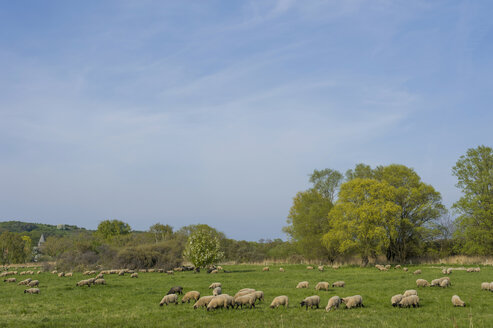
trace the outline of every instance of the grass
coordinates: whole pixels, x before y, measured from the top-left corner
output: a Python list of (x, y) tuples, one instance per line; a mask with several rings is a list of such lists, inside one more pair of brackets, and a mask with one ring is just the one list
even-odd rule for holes
[[(493, 320), (493, 293), (479, 290), (481, 282), (493, 280), (493, 268), (483, 266), (480, 273), (468, 273), (464, 271), (455, 271), (451, 276), (452, 288), (416, 288), (415, 279), (420, 278), (430, 281), (443, 275), (438, 267), (424, 266), (409, 267), (409, 273), (398, 270), (380, 272), (374, 268), (343, 267), (337, 270), (327, 269), (323, 272), (307, 270), (305, 265), (285, 265), (286, 272), (280, 273), (277, 266), (271, 266), (270, 272), (261, 272), (262, 266), (250, 265), (223, 266), (231, 272), (212, 275), (204, 273), (180, 272), (171, 276), (160, 273), (140, 273), (138, 279), (132, 279), (128, 276), (106, 275), (107, 286), (75, 287), (76, 282), (88, 277), (76, 272), (73, 277), (60, 278), (49, 273), (43, 273), (30, 277), (40, 281), (41, 295), (23, 294), (24, 287), (16, 284), (0, 282), (0, 327), (202, 327), (207, 325), (214, 327), (232, 326), (237, 327), (310, 327), (326, 326), (335, 327), (491, 327)], [(234, 295), (240, 288), (249, 287), (264, 291), (266, 300), (254, 309), (206, 311), (202, 309), (194, 310), (191, 303), (158, 307), (159, 303), (170, 287), (177, 285), (184, 286), (184, 291), (197, 290), (203, 295), (212, 294), (208, 287), (214, 281), (222, 282), (224, 293)], [(337, 295), (341, 297), (362, 294), (365, 307), (351, 310), (341, 309), (327, 313), (324, 308), (331, 296)], [(421, 308), (400, 309), (390, 306), (390, 297), (407, 289), (417, 289), (421, 302)], [(307, 311), (298, 304), (304, 297), (318, 294), (321, 298), (321, 309)], [(346, 287), (316, 292), (313, 287), (320, 281), (331, 282), (344, 279)], [(269, 309), (269, 303), (277, 295), (288, 295), (290, 302), (289, 308)], [(468, 305), (464, 308), (453, 308), (450, 298), (457, 293)], [(295, 289), (298, 281), (309, 280), (310, 289)], [(411, 273), (419, 267), (423, 273), (417, 277)], [(15, 276), (19, 281), (30, 276)]]

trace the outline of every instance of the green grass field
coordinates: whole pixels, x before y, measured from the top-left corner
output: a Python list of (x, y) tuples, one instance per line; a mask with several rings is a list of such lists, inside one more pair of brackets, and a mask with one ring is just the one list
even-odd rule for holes
[[(76, 287), (76, 282), (88, 277), (76, 272), (73, 277), (60, 278), (49, 273), (31, 276), (40, 281), (41, 295), (23, 294), (25, 287), (12, 283), (0, 282), (0, 327), (205, 327), (309, 327), (423, 327), (493, 327), (493, 293), (480, 290), (480, 284), (484, 281), (493, 281), (493, 267), (482, 267), (480, 273), (468, 273), (464, 271), (455, 271), (450, 275), (452, 288), (416, 288), (415, 279), (420, 278), (430, 281), (443, 276), (440, 269), (429, 266), (409, 267), (409, 273), (392, 269), (387, 272), (381, 272), (374, 268), (353, 268), (327, 269), (323, 272), (307, 270), (305, 265), (284, 265), (286, 272), (282, 273), (278, 271), (279, 266), (270, 266), (270, 272), (261, 272), (262, 267), (253, 265), (222, 266), (230, 272), (213, 275), (204, 273), (180, 272), (170, 276), (162, 273), (140, 273), (138, 279), (132, 279), (128, 276), (106, 275), (107, 286)], [(223, 284), (223, 293), (233, 295), (241, 288), (249, 287), (264, 291), (266, 300), (254, 309), (220, 310), (209, 312), (203, 309), (194, 310), (191, 303), (159, 307), (159, 303), (170, 287), (177, 285), (183, 286), (184, 291), (199, 290), (202, 296), (212, 294), (208, 284), (218, 281)], [(327, 313), (324, 309), (330, 297), (336, 295), (342, 297), (362, 294), (365, 307), (347, 310), (343, 306), (338, 310)], [(417, 289), (422, 307), (405, 309), (393, 308), (390, 304), (390, 298), (395, 294), (402, 293), (407, 289)], [(299, 303), (305, 296), (320, 295), (322, 308), (314, 310), (300, 308)], [(337, 280), (345, 280), (346, 288), (333, 288), (328, 291), (315, 291), (314, 287), (318, 281), (333, 282)], [(289, 308), (270, 309), (269, 305), (273, 298), (280, 295), (288, 295), (290, 303)], [(464, 308), (454, 308), (451, 303), (451, 296), (457, 293), (468, 305)], [(310, 289), (296, 289), (297, 282), (309, 280)], [(417, 276), (410, 273), (419, 267), (423, 273)], [(29, 277), (16, 275), (18, 281)]]

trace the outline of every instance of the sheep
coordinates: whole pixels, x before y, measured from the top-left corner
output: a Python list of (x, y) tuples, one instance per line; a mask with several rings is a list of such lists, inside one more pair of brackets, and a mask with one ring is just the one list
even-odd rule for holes
[(394, 307), (398, 306), (400, 302), (404, 297), (402, 294), (398, 294), (393, 296), (392, 295), (391, 302), (392, 306)]
[(161, 306), (163, 306), (165, 304), (167, 305), (171, 303), (175, 303), (177, 306), (177, 295), (175, 294), (168, 294), (164, 296), (159, 304)]
[(363, 302), (362, 296), (360, 295), (353, 295), (355, 296), (345, 297), (347, 298), (342, 298), (342, 302), (345, 303), (347, 309), (350, 309), (354, 307), (364, 307)]
[(413, 309), (415, 307), (419, 307), (419, 297), (416, 295), (409, 295), (411, 296), (404, 297), (399, 303), (399, 307), (411, 307), (412, 305)]
[(222, 287), (222, 284), (219, 282), (215, 282), (211, 284), (208, 288), (210, 289), (214, 289), (218, 287)]
[(411, 296), (412, 295), (416, 295), (416, 296), (418, 295), (416, 290), (406, 290), (403, 295), (405, 297)]
[(303, 282), (299, 282), (296, 287), (297, 288), (308, 288), (309, 286), (309, 285), (308, 281), (301, 281)]
[(465, 302), (462, 301), (458, 295), (453, 295), (451, 299), (451, 301), (454, 306), (455, 307), (459, 306), (460, 307), (464, 307), (466, 306)]
[(152, 273), (157, 271), (155, 270), (157, 269), (151, 268), (153, 269), (148, 269), (148, 272)]
[(27, 286), (32, 287), (38, 287), (39, 285), (39, 280), (34, 280), (30, 281), (27, 285)]
[(76, 283), (76, 286), (80, 286), (81, 287), (87, 285), (89, 288), (92, 282), (90, 281), (92, 280), (86, 279), (88, 280), (82, 280)]
[(269, 267), (265, 267), (261, 270), (264, 272), (269, 271)]
[(216, 296), (212, 298), (212, 299), (207, 306), (207, 311), (218, 308), (226, 308), (233, 307), (233, 303), (234, 301), (232, 297), (226, 294)]
[(324, 271), (324, 266), (322, 265), (323, 266), (318, 266), (318, 270), (322, 272)]
[(394, 269), (401, 269), (401, 265), (399, 264), (395, 266)]
[(27, 273), (27, 271), (22, 271), (24, 272), (20, 272), (19, 275), (26, 275)]
[(8, 278), (3, 280), (5, 281), (3, 282), (8, 282), (12, 283), (16, 282), (16, 278)]
[(229, 308), (233, 308), (234, 306), (234, 302), (235, 302), (233, 297), (227, 294), (222, 294), (221, 296), (223, 297), (224, 301), (224, 308), (228, 309)]
[(242, 296), (254, 293), (256, 291), (253, 289), (244, 289), (246, 290), (241, 290), (234, 295), (234, 297), (235, 299)]
[(27, 285), (33, 280), (30, 278), (28, 278), (24, 280), (19, 282), (18, 285)]
[(315, 286), (315, 290), (323, 290), (328, 291), (329, 289), (330, 284), (327, 282), (320, 282)]
[(247, 294), (242, 296), (236, 297), (234, 299), (234, 303), (236, 308), (241, 307), (241, 309), (243, 305), (250, 305), (250, 308), (255, 307), (256, 298), (255, 294)]
[(106, 283), (105, 279), (99, 278), (101, 279), (97, 279), (92, 283), (95, 285), (106, 285)]
[(307, 268), (305, 269), (309, 270), (313, 270), (313, 266), (307, 266)]
[(200, 307), (207, 307), (209, 303), (214, 297), (215, 296), (203, 296), (193, 305), (194, 309), (196, 309)]
[(280, 273), (281, 272), (285, 272), (285, 269), (281, 267), (282, 268), (279, 268)]
[(186, 293), (185, 294), (182, 298), (181, 303), (186, 303), (184, 302), (190, 303), (191, 300), (195, 300), (196, 301), (200, 299), (200, 292), (196, 291), (190, 291)]
[(484, 283), (481, 283), (481, 290), (488, 290), (489, 292), (490, 288), (490, 283), (486, 282), (482, 282)]
[(440, 282), (440, 287), (444, 288), (449, 287), (450, 283), (450, 280), (445, 279)]
[(133, 273), (129, 276), (132, 278), (138, 278), (139, 277), (138, 273)]
[(340, 297), (338, 296), (334, 296), (330, 298), (327, 305), (325, 309), (327, 311), (325, 312), (329, 312), (332, 308), (338, 309), (340, 305), (342, 302)]
[(120, 270), (118, 273), (119, 276), (124, 276), (125, 272), (124, 270)]
[(443, 277), (438, 279), (439, 281), (440, 284), (443, 280), (448, 280), (450, 286), (451, 285), (452, 285), (449, 277)]
[(65, 277), (73, 277), (73, 273), (71, 272), (67, 273), (66, 272)]
[(474, 267), (474, 272), (480, 272), (481, 268), (480, 270), (480, 267), (476, 267), (475, 269)]
[(96, 279), (103, 279), (104, 277), (104, 275), (100, 273), (96, 276)]
[(340, 266), (336, 265), (335, 265), (331, 267), (335, 270), (336, 270), (340, 268)]
[(242, 288), (244, 289), (240, 289), (239, 292), (249, 291), (253, 291), (251, 292), (255, 291), (255, 289), (249, 288)]
[(97, 278), (88, 278), (90, 279), (86, 279), (88, 280), (90, 284), (94, 284), (94, 283), (96, 279)]
[(169, 270), (165, 272), (169, 275), (173, 275), (174, 273), (174, 271), (173, 270)]
[(219, 270), (215, 269), (211, 271), (210, 274), (216, 274), (219, 272), (217, 271)]
[(415, 275), (417, 275), (422, 273), (421, 270), (417, 270), (412, 273)]
[(451, 274), (453, 270), (453, 268), (449, 268), (446, 270), (446, 274)]
[(213, 292), (213, 296), (217, 296), (222, 294), (222, 289), (221, 287), (218, 287), (214, 288)]
[(259, 302), (264, 300), (264, 292), (262, 291), (256, 291), (251, 294), (255, 295), (256, 300), (259, 300)]
[(318, 295), (315, 295), (307, 297), (302, 301), (300, 303), (301, 308), (302, 307), (305, 306), (307, 311), (309, 305), (312, 310), (315, 305), (317, 309), (319, 308), (320, 298)]
[(289, 301), (288, 296), (284, 295), (282, 295), (274, 298), (270, 305), (270, 308), (275, 309), (273, 308), (278, 308), (279, 306), (284, 305), (286, 309), (288, 306)]
[(345, 287), (345, 282), (343, 281), (337, 281), (333, 283), (332, 286), (333, 287)]
[(38, 294), (40, 293), (40, 289), (38, 288), (31, 288), (24, 290), (24, 293), (33, 294)]
[(403, 269), (404, 272), (407, 272), (408, 270), (407, 266), (406, 268), (405, 266)]
[(59, 274), (58, 272), (58, 277), (64, 277), (65, 275), (65, 273), (64, 272), (60, 272)]
[(429, 282), (427, 280), (421, 279), (417, 279), (416, 282), (417, 287), (427, 287), (429, 286)]
[(435, 279), (431, 281), (430, 286), (431, 287), (440, 286), (440, 279)]
[(387, 270), (391, 268), (391, 266), (392, 265), (388, 264), (386, 265), (385, 266), (385, 267)]
[(223, 268), (222, 266), (217, 266), (217, 270), (219, 271), (224, 269)]
[(183, 294), (183, 288), (180, 286), (175, 286), (171, 288), (170, 289), (167, 294), (167, 295), (174, 294)]

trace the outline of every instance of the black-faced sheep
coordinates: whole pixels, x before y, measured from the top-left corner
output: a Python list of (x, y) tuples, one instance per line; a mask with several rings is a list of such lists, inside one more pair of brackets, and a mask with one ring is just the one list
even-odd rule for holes
[(28, 278), (24, 280), (19, 282), (18, 285), (27, 285), (33, 280), (30, 278)]
[(250, 305), (250, 308), (255, 307), (256, 297), (253, 293), (251, 294), (249, 294), (237, 297), (234, 298), (234, 303), (236, 308), (241, 307), (241, 309), (243, 305)]
[(196, 291), (190, 291), (186, 293), (185, 294), (180, 302), (185, 303), (185, 302), (189, 303), (191, 300), (195, 300), (196, 301), (200, 299), (200, 292)]
[(427, 287), (429, 286), (429, 282), (427, 280), (421, 279), (417, 279), (416, 282), (417, 287)]
[(450, 280), (445, 279), (440, 282), (440, 287), (444, 288), (449, 287), (450, 283)]
[(412, 295), (405, 297), (400, 301), (399, 306), (400, 307), (419, 307), (419, 297), (416, 295)]
[(481, 283), (481, 290), (488, 290), (489, 292), (490, 288), (490, 283), (488, 282), (485, 282)]
[(324, 271), (324, 266), (318, 266), (318, 270), (322, 272)]
[(173, 286), (175, 287), (171, 287), (167, 294), (167, 295), (174, 294), (183, 294), (183, 288), (180, 286)]
[(391, 303), (393, 307), (394, 307), (398, 306), (400, 302), (404, 297), (402, 294), (396, 294), (398, 295), (394, 295), (391, 299)]
[(364, 307), (363, 302), (362, 296), (360, 295), (355, 295), (353, 296), (342, 298), (342, 302), (345, 304), (347, 309), (350, 309), (354, 307)]
[(95, 285), (106, 285), (106, 283), (105, 279), (101, 278), (100, 279), (96, 279), (93, 283)]
[(139, 277), (138, 273), (133, 273), (129, 276), (132, 278), (138, 278)]
[(343, 281), (337, 281), (333, 283), (332, 286), (333, 287), (345, 287), (345, 282)]
[(40, 293), (40, 289), (38, 288), (31, 288), (24, 290), (24, 293), (33, 294), (38, 294)]
[(314, 305), (317, 308), (319, 308), (320, 298), (318, 295), (315, 295), (307, 297), (304, 300), (300, 302), (300, 306), (302, 307), (305, 306), (307, 311), (308, 307), (309, 307), (313, 309)]
[(34, 280), (30, 281), (27, 285), (27, 286), (32, 287), (38, 287), (39, 285), (39, 280)]
[(453, 295), (451, 299), (452, 303), (454, 306), (455, 307), (464, 307), (466, 306), (465, 302), (462, 301), (458, 295)]
[(341, 298), (338, 296), (334, 296), (330, 298), (327, 305), (325, 309), (327, 312), (331, 310), (333, 308), (338, 309), (339, 307), (342, 302)]
[(315, 287), (316, 290), (323, 290), (327, 291), (329, 290), (329, 286), (330, 286), (329, 282), (319, 282)]
[(79, 287), (86, 286), (90, 287), (90, 286), (92, 283), (93, 282), (89, 279), (86, 280), (82, 280), (76, 283), (76, 286), (81, 286)]
[(4, 283), (5, 282), (15, 283), (16, 282), (16, 278), (6, 278), (8, 279), (4, 279)]
[(270, 308), (277, 308), (282, 305), (284, 305), (286, 309), (288, 306), (289, 301), (288, 296), (282, 295), (283, 296), (278, 296), (274, 298), (270, 305)]
[(296, 287), (297, 288), (308, 288), (309, 286), (309, 285), (308, 281), (301, 281), (303, 282), (299, 282)]
[(200, 307), (207, 307), (207, 306), (209, 303), (214, 297), (215, 296), (203, 296), (193, 305), (194, 309), (196, 309)]
[(251, 294), (255, 295), (256, 300), (259, 300), (259, 302), (264, 300), (264, 292), (262, 291), (256, 291)]
[(222, 284), (219, 282), (216, 282), (212, 283), (209, 287), (209, 289), (214, 289), (218, 287), (222, 287)]
[(161, 306), (163, 306), (165, 304), (167, 305), (171, 303), (175, 303), (177, 306), (177, 295), (175, 294), (168, 294), (164, 296), (159, 304)]

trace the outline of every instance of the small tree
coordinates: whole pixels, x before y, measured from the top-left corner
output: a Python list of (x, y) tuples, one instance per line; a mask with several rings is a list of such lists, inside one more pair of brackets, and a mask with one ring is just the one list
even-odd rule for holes
[(220, 251), (220, 241), (210, 230), (203, 228), (199, 228), (190, 235), (187, 242), (183, 256), (190, 261), (195, 267), (205, 267), (213, 264), (219, 261), (223, 256), (223, 252)]

